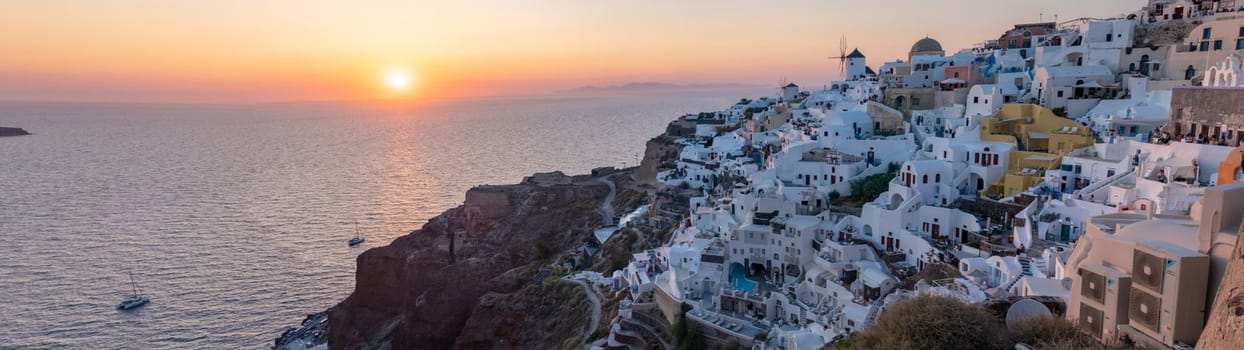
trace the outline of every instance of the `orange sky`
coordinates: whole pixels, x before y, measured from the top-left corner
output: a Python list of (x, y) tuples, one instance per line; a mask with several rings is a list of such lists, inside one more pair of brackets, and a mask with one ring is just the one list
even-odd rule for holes
[[(927, 34), (941, 41), (949, 52), (995, 36), (1015, 22), (1036, 22), (1043, 11), (1048, 21), (1058, 11), (1062, 19), (1090, 16), (1112, 16), (1138, 9), (1145, 0), (1037, 1), (966, 0), (946, 2), (899, 0), (865, 2), (832, 0), (767, 1), (711, 0), (664, 1), (486, 0), (433, 1), (243, 0), (189, 1), (145, 0), (76, 1), (64, 0), (5, 0), (0, 22), (0, 100), (53, 100), (163, 102), (244, 102), (394, 98), (427, 98), (540, 93), (583, 85), (604, 85), (640, 81), (774, 84), (783, 77), (806, 86), (821, 86), (837, 75), (837, 65), (824, 58), (837, 52), (838, 38), (844, 34), (869, 57), (870, 66), (904, 56), (911, 43)], [(415, 74), (413, 90), (398, 94), (385, 87), (382, 76), (390, 69), (404, 69)]]

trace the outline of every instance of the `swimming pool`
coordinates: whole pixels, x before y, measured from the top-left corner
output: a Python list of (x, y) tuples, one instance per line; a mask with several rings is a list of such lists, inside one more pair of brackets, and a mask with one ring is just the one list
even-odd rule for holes
[(752, 292), (757, 286), (757, 282), (751, 280), (746, 278), (744, 267), (740, 264), (734, 262), (731, 266), (731, 284), (733, 289), (740, 290), (747, 292)]

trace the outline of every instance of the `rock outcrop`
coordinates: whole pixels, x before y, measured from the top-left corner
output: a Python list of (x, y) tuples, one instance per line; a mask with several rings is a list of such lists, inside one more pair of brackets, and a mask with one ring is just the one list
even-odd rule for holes
[[(1223, 276), (1212, 305), (1207, 323), (1200, 336), (1197, 345), (1197, 349), (1219, 350), (1238, 349), (1244, 344), (1244, 245), (1237, 239), (1236, 246)], [(1244, 235), (1244, 225), (1237, 236)]]
[(677, 139), (668, 135), (662, 135), (647, 141), (643, 158), (635, 173), (636, 179), (641, 182), (655, 184), (657, 175), (660, 171), (672, 168), (682, 149), (682, 146), (674, 142)]
[(0, 127), (0, 137), (9, 136), (15, 136), (32, 135), (25, 130), (20, 128), (8, 127)]
[[(605, 329), (589, 330), (593, 305), (578, 285), (559, 279), (554, 270), (563, 265), (584, 264), (605, 273), (624, 266), (633, 252), (659, 245), (679, 220), (680, 205), (685, 206), (688, 194), (676, 189), (660, 189), (655, 177), (659, 171), (671, 168), (682, 147), (668, 134), (649, 140), (642, 163), (634, 169), (595, 169), (592, 177), (573, 177), (557, 172), (534, 174), (516, 185), (476, 187), (467, 192), (464, 204), (438, 215), (420, 229), (385, 246), (368, 250), (359, 256), (355, 290), (349, 297), (329, 311), (329, 346), (333, 349), (442, 349), (446, 348), (539, 349), (575, 348), (584, 343), (584, 334)], [(629, 212), (645, 202), (652, 205), (649, 219), (611, 238), (603, 250), (592, 235), (611, 211)], [(583, 260), (584, 251), (595, 251), (595, 255)], [(603, 316), (616, 314), (616, 306)], [(607, 326), (607, 318), (596, 323)]]
[(550, 263), (581, 249), (601, 223), (600, 204), (609, 196), (609, 187), (601, 182), (554, 173), (534, 176), (517, 185), (475, 187), (467, 193), (465, 203), (430, 220), (423, 228), (393, 241), (387, 246), (370, 249), (359, 256), (355, 291), (329, 313), (329, 346), (334, 349), (562, 348), (567, 344), (578, 345), (590, 313), (585, 312), (586, 296), (575, 285), (550, 276)]

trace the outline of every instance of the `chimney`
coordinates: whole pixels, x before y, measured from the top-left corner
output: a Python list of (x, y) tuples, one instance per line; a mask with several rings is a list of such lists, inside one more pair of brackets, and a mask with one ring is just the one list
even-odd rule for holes
[(1148, 78), (1144, 76), (1133, 75), (1127, 77), (1126, 80), (1127, 88), (1131, 97), (1131, 101), (1138, 102), (1145, 100), (1148, 91), (1147, 86)]

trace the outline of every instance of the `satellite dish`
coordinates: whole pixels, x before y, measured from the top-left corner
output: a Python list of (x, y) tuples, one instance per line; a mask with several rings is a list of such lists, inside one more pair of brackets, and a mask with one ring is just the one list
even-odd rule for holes
[(1039, 317), (1052, 315), (1049, 309), (1041, 303), (1031, 299), (1023, 299), (1013, 304), (1008, 310), (1006, 314), (1006, 324), (1009, 330), (1015, 331), (1022, 322)]

